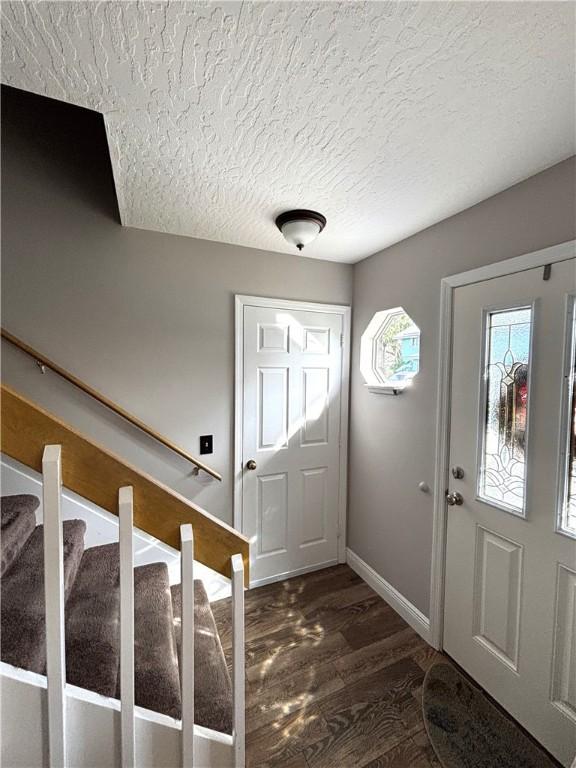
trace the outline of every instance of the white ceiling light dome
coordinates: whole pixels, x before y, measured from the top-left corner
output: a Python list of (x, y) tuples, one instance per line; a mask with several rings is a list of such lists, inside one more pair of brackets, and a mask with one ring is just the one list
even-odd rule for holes
[(326, 218), (321, 214), (314, 211), (303, 209), (295, 209), (297, 210), (286, 211), (278, 216), (275, 223), (287, 242), (297, 247), (300, 252), (306, 244), (307, 245), (315, 240), (318, 235), (324, 228), (326, 224)]

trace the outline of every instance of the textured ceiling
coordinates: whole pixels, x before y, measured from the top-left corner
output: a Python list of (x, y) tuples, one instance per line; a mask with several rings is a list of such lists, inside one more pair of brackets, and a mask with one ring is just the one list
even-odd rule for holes
[(481, 200), (573, 154), (575, 125), (574, 3), (570, 2), (319, 2), (170, 2), (2, 2), (2, 81), (13, 86), (101, 111), (105, 117), (122, 222), (126, 225), (293, 253), (273, 225), (274, 216), (289, 207), (320, 209), (328, 218), (326, 230), (303, 254), (317, 258), (354, 262)]

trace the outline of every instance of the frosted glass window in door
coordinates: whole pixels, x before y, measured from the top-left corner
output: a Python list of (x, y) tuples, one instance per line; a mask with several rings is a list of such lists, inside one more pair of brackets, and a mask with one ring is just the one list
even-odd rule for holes
[(478, 494), (480, 499), (519, 515), (525, 515), (526, 457), (527, 443), (530, 353), (532, 326), (532, 307), (523, 307), (486, 312), (483, 396), (483, 405), (481, 415), (481, 450)]

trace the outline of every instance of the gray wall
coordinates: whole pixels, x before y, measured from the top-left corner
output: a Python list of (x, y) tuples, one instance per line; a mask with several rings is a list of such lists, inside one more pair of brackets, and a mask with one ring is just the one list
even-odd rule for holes
[[(199, 434), (214, 433), (216, 450), (209, 462), (225, 476), (222, 484), (191, 477), (189, 465), (140, 434), (52, 374), (40, 375), (32, 360), (2, 344), (3, 379), (228, 522), (232, 520), (233, 365), (233, 294), (244, 293), (337, 303), (351, 303), (352, 267), (126, 228), (119, 226), (103, 125), (98, 114), (3, 87), (2, 142), (2, 324), (180, 444), (196, 454)], [(354, 293), (350, 468), (349, 547), (425, 613), (428, 609), (433, 497), (417, 491), (418, 481), (433, 482), (439, 295), (441, 277), (575, 238), (575, 159), (569, 160), (354, 266)], [(423, 331), (421, 371), (408, 394), (395, 398), (368, 393), (358, 372), (359, 336), (376, 310), (403, 305)]]
[[(576, 161), (574, 157), (355, 265), (354, 279), (348, 546), (426, 615), (429, 608), (429, 581), (431, 554), (433, 494), (423, 494), (417, 487), (421, 480), (433, 487), (440, 280), (446, 276), (576, 238), (575, 214)], [(375, 311), (402, 305), (421, 329), (421, 370), (409, 391), (398, 398), (369, 393), (359, 373), (359, 338)]]
[(53, 374), (41, 375), (33, 361), (3, 342), (2, 351), (4, 380), (229, 523), (232, 519), (234, 294), (241, 293), (335, 303), (351, 303), (352, 267), (123, 227), (119, 226), (101, 115), (3, 87), (2, 140), (2, 325), (182, 446), (197, 454), (199, 434), (214, 434), (215, 452), (206, 461), (224, 476), (223, 484), (190, 476), (190, 464), (146, 438)]

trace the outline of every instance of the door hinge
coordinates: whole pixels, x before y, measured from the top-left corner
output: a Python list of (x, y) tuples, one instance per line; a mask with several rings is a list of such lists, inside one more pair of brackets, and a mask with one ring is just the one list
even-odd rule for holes
[(340, 334), (340, 345), (342, 349), (344, 345), (344, 334)]

